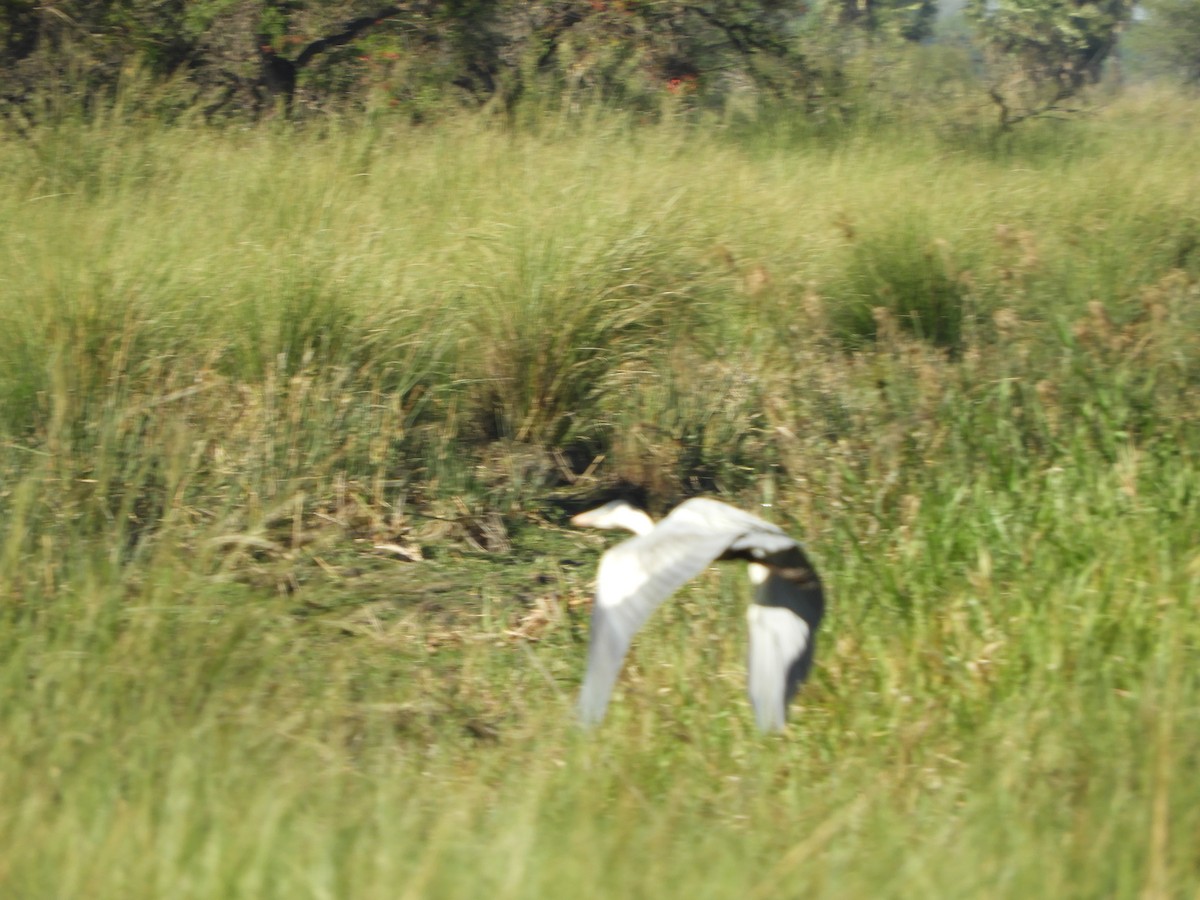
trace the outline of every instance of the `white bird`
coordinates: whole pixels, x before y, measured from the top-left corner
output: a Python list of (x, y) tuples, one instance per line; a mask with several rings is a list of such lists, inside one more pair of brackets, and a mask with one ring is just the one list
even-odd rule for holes
[(749, 636), (748, 687), (758, 726), (764, 732), (784, 729), (788, 703), (811, 669), (816, 633), (825, 608), (821, 582), (798, 542), (767, 521), (716, 500), (695, 497), (678, 506), (656, 526), (647, 514), (620, 499), (571, 518), (572, 525), (631, 531), (637, 536), (604, 552), (598, 570), (587, 670), (578, 704), (580, 720), (588, 726), (601, 722), (632, 638), (659, 604), (716, 560), (747, 559), (755, 596), (748, 612)]

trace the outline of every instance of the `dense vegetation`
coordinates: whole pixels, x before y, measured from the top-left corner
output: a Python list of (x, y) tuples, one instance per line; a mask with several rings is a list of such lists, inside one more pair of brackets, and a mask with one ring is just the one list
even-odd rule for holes
[[(645, 101), (527, 96), (502, 116), (436, 106), (436, 120), (368, 102), (254, 122), (251, 108), (217, 122), (152, 74), (133, 74), (112, 94), (56, 87), (10, 118), (0, 143), (0, 895), (22, 898), (740, 896), (1193, 896), (1200, 888), (1200, 545), (1200, 180), (1196, 99), (1162, 87), (1129, 90), (1066, 122), (1035, 114), (997, 133), (993, 102), (942, 47), (890, 49), (886, 84), (860, 58), (837, 108), (762, 86), (719, 100), (661, 87)], [(603, 729), (581, 735), (569, 714), (586, 651), (591, 572), (607, 539), (566, 528), (567, 514), (620, 491), (661, 512), (690, 494), (711, 493), (757, 511), (804, 539), (830, 590), (830, 611), (814, 671), (783, 737), (758, 736), (744, 694), (744, 574), (714, 568), (665, 606), (639, 638)]]
[[(94, 109), (122, 90), (165, 118), (200, 110), (208, 119), (253, 118), (274, 113), (310, 117), (362, 106), (390, 107), (414, 120), (428, 121), (458, 107), (510, 116), (534, 105), (606, 102), (652, 115), (665, 88), (686, 96), (690, 104), (712, 109), (760, 96), (788, 99), (792, 107), (826, 120), (861, 115), (866, 92), (889, 108), (898, 52), (933, 43), (944, 63), (920, 89), (921, 102), (934, 103), (946, 81), (967, 82), (981, 98), (989, 98), (1005, 130), (1030, 117), (1074, 110), (1082, 90), (1099, 79), (1127, 29), (1136, 23), (1141, 56), (1162, 72), (1194, 78), (1200, 14), (1188, 0), (1148, 0), (1134, 23), (1135, 0), (961, 0), (940, 10), (936, 0), (654, 0), (450, 0), (415, 0), (383, 6), (376, 0), (169, 0), (56, 0), (9, 0), (0, 4), (0, 115), (15, 123), (41, 120), (46, 103), (65, 93)], [(140, 90), (146, 80), (157, 90)]]

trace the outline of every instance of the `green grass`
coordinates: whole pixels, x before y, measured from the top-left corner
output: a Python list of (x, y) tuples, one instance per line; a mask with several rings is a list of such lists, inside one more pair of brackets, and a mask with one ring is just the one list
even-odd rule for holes
[[(920, 130), (813, 143), (768, 130), (626, 125), (610, 118), (516, 132), (463, 121), (420, 130), (388, 124), (219, 131), (140, 124), (57, 125), (0, 144), (0, 866), (0, 894), (15, 897), (477, 897), (481, 896), (1192, 897), (1200, 888), (1200, 615), (1200, 218), (1195, 104), (1143, 96), (1066, 127), (1039, 122), (1001, 147)], [(813, 674), (784, 737), (759, 737), (744, 698), (744, 573), (714, 568), (664, 607), (639, 637), (604, 728), (580, 735), (569, 714), (586, 652), (589, 581), (605, 539), (568, 530), (565, 511), (622, 483), (643, 489), (656, 512), (700, 490), (758, 509), (805, 540), (830, 589), (830, 612)], [(404, 562), (380, 544), (420, 548), (423, 559)]]

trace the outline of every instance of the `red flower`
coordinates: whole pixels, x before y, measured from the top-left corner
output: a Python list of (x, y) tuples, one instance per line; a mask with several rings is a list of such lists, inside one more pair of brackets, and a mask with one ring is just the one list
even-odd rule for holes
[(693, 74), (684, 74), (686, 75), (671, 77), (667, 83), (667, 89), (673, 93), (677, 93), (681, 90), (685, 90), (690, 92), (696, 90), (697, 84), (697, 76)]

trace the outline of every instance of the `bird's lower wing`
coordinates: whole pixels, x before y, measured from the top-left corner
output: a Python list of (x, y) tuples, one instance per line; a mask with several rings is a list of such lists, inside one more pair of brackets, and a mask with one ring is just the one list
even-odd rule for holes
[(755, 603), (748, 610), (749, 632), (748, 690), (759, 729), (763, 731), (781, 731), (786, 723), (787, 704), (811, 667), (814, 635), (807, 622), (789, 608), (782, 606), (766, 606)]
[(801, 548), (797, 545), (767, 555), (761, 562), (751, 562), (750, 575), (756, 586), (755, 599), (749, 610), (750, 636), (749, 672), (749, 692), (760, 729), (766, 731), (783, 729), (786, 721), (787, 706), (799, 686), (807, 677), (813, 662), (816, 633), (824, 613), (824, 593), (819, 577)]

